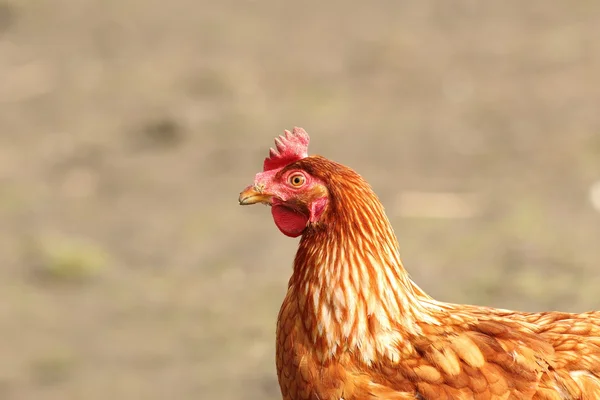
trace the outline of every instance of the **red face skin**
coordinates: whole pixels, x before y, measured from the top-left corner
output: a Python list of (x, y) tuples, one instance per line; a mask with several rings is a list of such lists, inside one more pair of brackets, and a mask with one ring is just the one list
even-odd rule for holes
[(281, 169), (276, 169), (256, 174), (254, 188), (267, 197), (262, 201), (272, 206), (272, 214), (275, 224), (284, 235), (291, 237), (299, 237), (310, 223), (318, 223), (326, 208), (328, 201), (328, 192), (323, 182), (300, 169), (290, 169), (280, 174)]

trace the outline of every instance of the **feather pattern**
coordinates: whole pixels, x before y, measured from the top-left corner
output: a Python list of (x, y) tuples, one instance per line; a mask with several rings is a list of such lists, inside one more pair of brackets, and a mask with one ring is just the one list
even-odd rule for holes
[[(315, 193), (327, 196), (327, 206), (318, 220), (310, 220), (302, 233), (286, 295), (278, 317), (277, 330), (276, 361), (279, 383), (284, 400), (467, 399), (512, 399), (567, 400), (600, 399), (600, 311), (576, 314), (556, 312), (529, 313), (476, 306), (445, 303), (431, 298), (411, 280), (400, 259), (397, 240), (382, 205), (369, 185), (354, 170), (319, 156), (295, 158), (269, 175), (269, 183), (283, 181), (289, 174), (301, 171), (317, 183), (313, 192), (298, 194), (284, 204), (295, 204), (312, 201)], [(254, 192), (250, 189), (240, 195), (241, 203), (246, 205)], [(311, 209), (307, 203), (298, 209)], [(285, 147), (277, 143), (279, 151)]]
[(436, 301), (424, 293), (409, 277), (400, 260), (396, 238), (381, 204), (367, 183), (350, 169), (320, 157), (307, 157), (288, 168), (300, 168), (328, 183), (330, 206), (322, 221), (306, 230), (300, 242), (287, 295), (279, 316), (277, 335), (277, 367), (284, 399), (555, 399), (585, 399), (600, 398), (600, 312), (582, 314), (550, 313), (531, 314), (481, 307), (448, 304)]

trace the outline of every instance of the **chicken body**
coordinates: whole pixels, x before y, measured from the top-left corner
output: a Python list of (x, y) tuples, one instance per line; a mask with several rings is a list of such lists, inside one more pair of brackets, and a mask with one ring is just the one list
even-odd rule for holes
[[(526, 313), (483, 307), (445, 303), (434, 300), (411, 281), (400, 260), (397, 240), (380, 202), (367, 183), (353, 170), (319, 156), (300, 154), (296, 157), (288, 157), (285, 164), (258, 174), (255, 183), (240, 195), (240, 204), (262, 202), (273, 205), (273, 217), (278, 227), (289, 236), (302, 236), (294, 262), (293, 272), (277, 323), (276, 364), (283, 400), (451, 399), (542, 399), (555, 400), (600, 399), (600, 312), (574, 314), (554, 312)], [(298, 175), (302, 175), (302, 183), (296, 186)]]
[[(423, 327), (422, 335), (405, 337), (407, 344), (403, 349), (397, 348), (401, 355), (398, 359), (378, 354), (375, 360), (364, 361), (359, 350), (346, 349), (325, 360), (323, 350), (316, 346), (303, 323), (303, 314), (298, 310), (296, 296), (287, 295), (278, 318), (276, 358), (279, 382), (284, 400), (343, 399), (347, 400), (374, 399), (549, 399), (555, 400), (600, 399), (600, 362), (598, 358), (600, 335), (598, 313), (572, 314), (553, 313), (527, 314), (508, 313), (495, 316), (471, 314), (462, 316), (466, 322), (453, 325)], [(460, 319), (455, 312), (452, 319)]]

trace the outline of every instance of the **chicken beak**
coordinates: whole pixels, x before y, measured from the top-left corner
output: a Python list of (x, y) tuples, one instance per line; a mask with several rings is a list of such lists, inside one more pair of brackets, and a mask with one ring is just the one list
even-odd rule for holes
[(258, 203), (271, 204), (272, 195), (264, 193), (258, 188), (253, 185), (251, 185), (241, 192), (239, 198), (239, 205), (250, 205)]

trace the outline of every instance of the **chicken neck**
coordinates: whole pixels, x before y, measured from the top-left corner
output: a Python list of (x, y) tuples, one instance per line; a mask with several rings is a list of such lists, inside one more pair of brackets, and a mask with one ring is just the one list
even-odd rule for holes
[(351, 185), (351, 180), (345, 179), (338, 184), (343, 187), (330, 186), (331, 198), (330, 208), (323, 222), (307, 230), (302, 237), (295, 260), (293, 275), (290, 281), (290, 291), (296, 297), (306, 331), (317, 349), (322, 349), (320, 356), (325, 361), (347, 351), (357, 354), (367, 364), (382, 357), (398, 360), (403, 352), (411, 351), (409, 337), (420, 333), (420, 323), (437, 323), (431, 308), (433, 302), (409, 277), (401, 262), (396, 236), (380, 202), (369, 186), (357, 175), (359, 185)]

